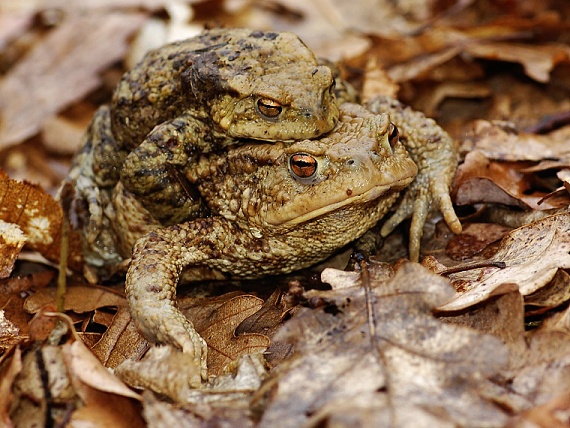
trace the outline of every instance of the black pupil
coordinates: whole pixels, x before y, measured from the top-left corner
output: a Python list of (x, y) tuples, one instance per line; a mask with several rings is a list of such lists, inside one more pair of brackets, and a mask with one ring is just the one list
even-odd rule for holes
[(314, 164), (314, 163), (303, 160), (294, 160), (295, 165), (300, 168), (304, 169), (305, 168), (309, 168), (313, 166)]

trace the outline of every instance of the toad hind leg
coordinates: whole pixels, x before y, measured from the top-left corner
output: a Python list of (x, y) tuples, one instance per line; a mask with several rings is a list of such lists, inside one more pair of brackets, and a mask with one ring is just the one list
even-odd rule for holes
[[(206, 377), (206, 363), (207, 345), (191, 324), (175, 305), (176, 287), (182, 270), (188, 266), (204, 266), (224, 271), (230, 267), (237, 268), (236, 262), (249, 256), (255, 257), (255, 247), (241, 245), (238, 237), (233, 241), (227, 239), (242, 234), (231, 221), (221, 217), (209, 217), (177, 225), (157, 229), (139, 239), (134, 246), (132, 259), (126, 276), (126, 292), (131, 316), (139, 332), (150, 342), (175, 346), (192, 358), (201, 371), (202, 378)], [(242, 275), (247, 275), (250, 270), (245, 270)], [(261, 248), (262, 253), (266, 250)]]
[[(125, 289), (132, 319), (139, 332), (150, 342), (162, 344), (170, 344), (180, 349), (192, 359), (196, 367), (200, 369), (200, 378), (207, 379), (206, 361), (207, 353), (207, 344), (196, 331), (192, 323), (180, 312), (175, 303), (177, 285), (179, 276), (184, 266), (183, 259), (183, 250), (181, 246), (172, 244), (166, 237), (161, 236), (160, 229), (138, 240), (133, 250), (133, 256), (127, 273)], [(199, 386), (200, 379), (190, 379), (190, 386)]]

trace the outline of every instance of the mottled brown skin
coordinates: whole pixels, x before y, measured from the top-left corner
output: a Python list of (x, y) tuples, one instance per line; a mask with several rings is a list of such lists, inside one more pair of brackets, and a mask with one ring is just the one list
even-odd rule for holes
[[(416, 175), (417, 167), (395, 135), (387, 115), (376, 115), (355, 104), (344, 104), (341, 121), (333, 133), (318, 140), (303, 140), (295, 143), (249, 144), (220, 153), (203, 154), (196, 164), (186, 170), (186, 177), (200, 192), (210, 211), (210, 216), (185, 223), (155, 230), (136, 242), (126, 281), (126, 292), (133, 319), (139, 331), (152, 342), (173, 344), (189, 355), (205, 370), (206, 345), (189, 322), (175, 306), (176, 285), (183, 268), (206, 267), (235, 277), (250, 278), (289, 272), (311, 265), (327, 257), (339, 248), (362, 235), (386, 213), (397, 198), (399, 190), (408, 186)], [(307, 177), (298, 177), (292, 163), (299, 155), (308, 156), (316, 162), (315, 173)]]
[[(398, 191), (408, 186), (395, 212), (383, 225), (382, 235), (390, 233), (400, 222), (411, 216), (410, 259), (418, 260), (421, 234), (428, 213), (435, 208), (441, 212), (454, 233), (462, 229), (454, 212), (448, 192), (458, 162), (454, 141), (430, 119), (389, 98), (378, 98), (367, 105), (368, 110), (354, 104), (343, 104), (341, 121), (332, 133), (310, 141), (298, 133), (299, 120), (286, 119), (282, 127), (273, 128), (251, 115), (241, 115), (235, 135), (230, 135), (231, 126), (216, 114), (216, 108), (242, 103), (236, 93), (223, 88), (218, 96), (206, 80), (199, 82), (207, 93), (200, 95), (196, 85), (180, 86), (173, 90), (168, 82), (182, 78), (182, 73), (173, 75), (171, 61), (181, 49), (165, 56), (166, 49), (147, 57), (148, 63), (126, 76), (116, 92), (112, 105), (102, 107), (94, 117), (83, 147), (68, 178), (76, 187), (72, 213), (84, 237), (88, 265), (108, 267), (130, 257), (135, 242), (132, 263), (125, 283), (133, 318), (139, 329), (152, 342), (175, 344), (205, 370), (206, 345), (175, 306), (176, 284), (183, 268), (190, 278), (233, 277), (252, 278), (270, 274), (289, 272), (315, 263), (361, 235), (383, 217), (397, 200)], [(334, 124), (338, 115), (331, 87), (320, 83), (329, 68), (305, 59), (299, 65), (311, 64), (319, 77), (318, 92), (305, 88), (307, 100), (319, 93)], [(288, 160), (294, 153), (313, 156), (321, 167), (308, 179), (294, 178)], [(268, 86), (274, 81), (276, 90), (291, 61), (304, 57), (305, 46), (294, 51), (282, 45), (284, 60), (276, 65)], [(203, 103), (184, 106), (176, 100), (190, 87), (193, 101), (203, 97)], [(257, 82), (260, 70), (247, 66), (242, 71), (255, 73), (249, 78), (242, 76), (235, 81)], [(249, 64), (248, 54), (257, 58), (268, 46), (252, 47), (242, 64)], [(299, 127), (312, 138), (327, 129), (324, 127)], [(401, 144), (396, 142), (387, 117), (400, 128)], [(260, 136), (259, 129), (291, 129), (288, 137), (281, 131)], [(247, 140), (237, 129), (249, 129), (251, 138), (263, 138), (266, 142)], [(293, 84), (287, 90), (303, 97), (303, 88)], [(351, 89), (340, 81), (340, 90)], [(185, 107), (193, 114), (181, 113)]]
[(319, 63), (312, 52), (292, 33), (265, 32), (242, 29), (217, 29), (208, 31), (194, 38), (168, 45), (148, 53), (142, 61), (122, 78), (115, 91), (110, 105), (101, 107), (95, 115), (70, 178), (75, 185), (77, 195), (75, 203), (84, 212), (78, 216), (86, 238), (87, 259), (102, 265), (117, 262), (116, 258), (106, 259), (104, 244), (109, 237), (96, 235), (98, 231), (105, 230), (101, 207), (106, 204), (111, 190), (120, 179), (127, 190), (135, 195), (161, 224), (175, 224), (204, 214), (204, 208), (194, 189), (181, 180), (179, 170), (201, 153), (223, 150), (244, 138), (268, 141), (289, 141), (317, 137), (331, 130), (338, 119), (338, 107), (334, 93), (335, 82), (330, 68)]

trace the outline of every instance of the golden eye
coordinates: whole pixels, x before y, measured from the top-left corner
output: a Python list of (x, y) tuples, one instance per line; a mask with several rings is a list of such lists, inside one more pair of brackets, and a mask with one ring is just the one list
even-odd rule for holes
[(399, 136), (399, 131), (397, 127), (392, 123), (390, 123), (389, 127), (389, 131), (388, 139), (389, 143), (392, 147), (398, 142)]
[(291, 172), (298, 178), (302, 179), (306, 179), (311, 177), (315, 174), (317, 170), (318, 164), (317, 160), (312, 156), (308, 154), (302, 153), (298, 153), (292, 155), (289, 160), (289, 164)]
[(268, 119), (274, 119), (278, 117), (282, 112), (282, 108), (281, 104), (274, 100), (267, 98), (261, 98), (257, 100), (257, 109), (259, 113), (263, 116)]

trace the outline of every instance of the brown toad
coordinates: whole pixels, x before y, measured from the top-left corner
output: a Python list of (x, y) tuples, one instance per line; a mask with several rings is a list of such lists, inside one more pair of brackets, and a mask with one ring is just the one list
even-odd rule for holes
[(114, 92), (111, 104), (98, 109), (83, 142), (83, 149), (76, 159), (75, 166), (69, 178), (76, 188), (75, 210), (86, 240), (85, 249), (87, 261), (95, 266), (115, 263), (121, 258), (108, 250), (112, 238), (98, 233), (105, 229), (102, 207), (106, 205), (110, 190), (120, 180), (162, 224), (174, 224), (204, 214), (204, 208), (194, 189), (182, 180), (178, 169), (185, 166), (196, 153), (221, 150), (243, 138), (271, 141), (288, 141), (317, 137), (331, 130), (338, 119), (338, 106), (334, 94), (335, 82), (330, 67), (319, 64), (313, 54), (296, 35), (290, 33), (252, 31), (245, 29), (214, 29), (190, 39), (165, 46), (148, 53), (134, 69), (124, 75)]
[[(236, 277), (249, 278), (288, 272), (309, 266), (329, 256), (337, 249), (359, 237), (382, 218), (398, 198), (399, 191), (407, 187), (402, 203), (382, 231), (384, 235), (412, 213), (411, 253), (418, 251), (422, 228), (431, 205), (436, 204), (453, 230), (459, 232), (461, 227), (449, 199), (449, 185), (455, 171), (456, 155), (453, 141), (434, 122), (390, 99), (379, 99), (368, 106), (375, 111), (390, 111), (392, 115), (376, 114), (356, 104), (342, 104), (340, 121), (333, 132), (317, 140), (304, 140), (292, 143), (247, 144), (219, 153), (205, 153), (184, 170), (185, 177), (199, 192), (209, 210), (208, 216), (177, 225), (161, 228), (158, 222), (145, 223), (144, 230), (133, 221), (132, 212), (143, 222), (151, 220), (140, 202), (118, 185), (115, 194), (113, 223), (122, 235), (124, 252), (141, 233), (157, 228), (137, 241), (125, 284), (132, 317), (139, 331), (150, 341), (173, 344), (189, 355), (205, 370), (206, 345), (175, 305), (176, 284), (183, 269), (191, 269), (198, 278), (204, 274), (204, 268)], [(402, 142), (390, 120), (402, 125)]]

